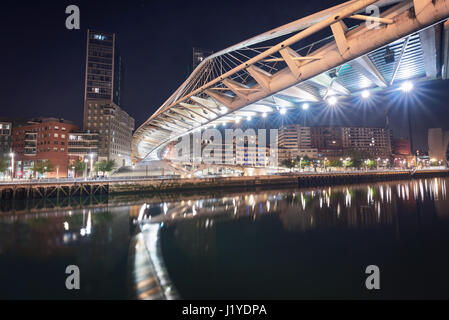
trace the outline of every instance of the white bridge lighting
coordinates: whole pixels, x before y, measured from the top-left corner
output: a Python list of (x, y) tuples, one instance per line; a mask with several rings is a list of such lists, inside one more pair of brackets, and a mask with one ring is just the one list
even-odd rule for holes
[(401, 84), (401, 90), (404, 92), (410, 92), (413, 88), (413, 83), (409, 81), (406, 81)]
[[(157, 110), (133, 133), (132, 152), (137, 161), (162, 160), (160, 151), (171, 143), (174, 137), (185, 135), (194, 128), (211, 122), (220, 126), (223, 118), (234, 124), (247, 123), (247, 116), (265, 118), (272, 112), (280, 118), (285, 118), (296, 109), (305, 115), (316, 104), (329, 108), (336, 108), (350, 97), (354, 96), (367, 103), (377, 92), (388, 91), (393, 87), (404, 95), (411, 95), (415, 81), (449, 80), (449, 73), (437, 70), (449, 70), (449, 57), (438, 58), (434, 53), (445, 49), (436, 40), (445, 36), (444, 22), (449, 18), (449, 0), (355, 0), (345, 2), (308, 16), (264, 32), (213, 53), (203, 60), (179, 87), (173, 88), (173, 92), (160, 107), (152, 106), (147, 110)], [(382, 17), (371, 17), (362, 13), (373, 4), (381, 8)], [(360, 21), (351, 27), (351, 32), (346, 32), (345, 22), (349, 19)], [(378, 22), (381, 28), (367, 28), (365, 21)], [(322, 32), (329, 33), (333, 37), (323, 38)], [(326, 46), (318, 45), (326, 38)]]
[(361, 94), (362, 98), (366, 99), (370, 97), (370, 92), (367, 90), (363, 90)]
[(333, 96), (332, 96), (327, 99), (327, 103), (331, 106), (332, 106), (336, 105), (338, 101), (337, 97)]

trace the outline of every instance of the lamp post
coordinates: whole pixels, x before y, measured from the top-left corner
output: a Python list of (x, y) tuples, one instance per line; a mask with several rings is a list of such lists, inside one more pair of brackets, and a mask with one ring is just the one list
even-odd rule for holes
[(9, 154), (11, 158), (11, 180), (15, 179), (14, 178), (14, 153), (12, 152)]
[(87, 164), (89, 160), (87, 159), (88, 158), (84, 159), (84, 164), (85, 162), (84, 169), (84, 177), (86, 181), (87, 179)]
[(93, 169), (93, 160), (94, 154), (92, 153), (89, 154), (90, 160), (90, 177), (92, 177)]

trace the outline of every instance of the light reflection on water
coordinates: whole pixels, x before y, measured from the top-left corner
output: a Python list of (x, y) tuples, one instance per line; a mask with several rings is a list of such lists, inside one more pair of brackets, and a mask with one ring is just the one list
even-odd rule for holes
[[(142, 204), (146, 207), (144, 221), (158, 227), (157, 243), (146, 243), (146, 248), (159, 248), (154, 266), (164, 271), (164, 277), (156, 283), (173, 285), (179, 298), (449, 298), (446, 288), (449, 284), (444, 272), (449, 266), (447, 251), (449, 247), (449, 204), (446, 185), (449, 180), (443, 178), (320, 188), (252, 191), (193, 194), (165, 194), (145, 196), (124, 196), (75, 204), (50, 202), (47, 209), (45, 203), (27, 204), (0, 204), (9, 210), (0, 213), (0, 298), (128, 298), (129, 265), (135, 270), (141, 267), (128, 260), (130, 243), (134, 230), (129, 221), (138, 217)], [(374, 293), (364, 289), (364, 268), (370, 264), (378, 264), (382, 273), (381, 291)], [(70, 264), (79, 265), (83, 273), (82, 288), (77, 293), (65, 290), (65, 267)]]
[(227, 195), (221, 197), (205, 198), (199, 196), (184, 200), (148, 204), (150, 208), (146, 217), (148, 222), (158, 223), (163, 222), (177, 221), (197, 217), (211, 217), (204, 220), (204, 226), (212, 226), (214, 217), (225, 217), (233, 219), (241, 217), (250, 216), (254, 220), (265, 214), (278, 214), (283, 222), (286, 229), (299, 228), (303, 230), (318, 226), (338, 223), (339, 225), (354, 226), (382, 224), (392, 224), (398, 212), (397, 208), (398, 202), (405, 206), (428, 202), (434, 204), (436, 215), (442, 217), (449, 215), (446, 188), (447, 180), (439, 178), (405, 181), (394, 183), (381, 183), (370, 185), (319, 188), (304, 190), (286, 190), (278, 191), (268, 190), (255, 193), (242, 193)]
[[(241, 193), (206, 199), (200, 197), (151, 205), (164, 207), (160, 214), (147, 219), (148, 223), (161, 223), (160, 233), (162, 252), (168, 273), (178, 291), (179, 296), (185, 298), (449, 298), (446, 288), (449, 284), (449, 279), (443, 270), (449, 268), (449, 259), (446, 254), (449, 247), (449, 204), (446, 188), (447, 179), (437, 178), (366, 185), (290, 190)], [(364, 289), (365, 267), (371, 264), (379, 265), (382, 273), (382, 289), (375, 293)]]

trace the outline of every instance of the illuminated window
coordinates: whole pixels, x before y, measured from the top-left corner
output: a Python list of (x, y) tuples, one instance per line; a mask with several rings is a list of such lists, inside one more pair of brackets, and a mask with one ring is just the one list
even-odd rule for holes
[(95, 34), (94, 37), (94, 39), (100, 40), (104, 40), (107, 38), (103, 35)]

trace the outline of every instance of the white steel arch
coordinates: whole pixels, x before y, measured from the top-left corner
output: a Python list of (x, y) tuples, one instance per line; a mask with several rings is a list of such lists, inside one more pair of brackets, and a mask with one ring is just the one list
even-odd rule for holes
[[(274, 112), (280, 105), (287, 108), (296, 106), (301, 102), (318, 102), (330, 95), (345, 96), (355, 94), (366, 88), (385, 88), (403, 80), (413, 78), (434, 79), (441, 78), (446, 79), (448, 75), (448, 24), (444, 22), (449, 16), (449, 0), (352, 0), (267, 32), (214, 54), (203, 61), (188, 78), (156, 112), (135, 131), (132, 145), (134, 157), (140, 160), (159, 159), (164, 146), (176, 139), (195, 130), (202, 129), (225, 122), (231, 122), (248, 114), (255, 115), (259, 113)], [(304, 46), (302, 44), (322, 30), (331, 29), (331, 36)], [(366, 15), (366, 9), (373, 5), (383, 9), (379, 17)], [(363, 21), (360, 25), (348, 29), (345, 22), (348, 18)], [(372, 29), (373, 23), (377, 23), (377, 27)]]

